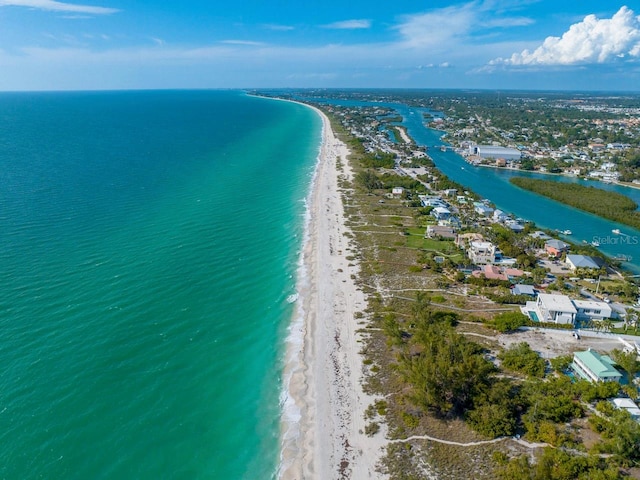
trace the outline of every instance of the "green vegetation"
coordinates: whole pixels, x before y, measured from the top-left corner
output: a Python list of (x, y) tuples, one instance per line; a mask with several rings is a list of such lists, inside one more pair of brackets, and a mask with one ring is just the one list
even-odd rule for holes
[(543, 451), (542, 455), (535, 464), (531, 463), (528, 456), (522, 456), (509, 462), (506, 461), (506, 456), (499, 456), (504, 463), (498, 470), (498, 478), (504, 480), (614, 480), (623, 478), (616, 467), (608, 464), (605, 460), (593, 455), (573, 456), (563, 450), (546, 447)]
[(525, 342), (521, 342), (500, 353), (497, 357), (502, 361), (502, 365), (506, 368), (533, 377), (544, 377), (546, 363), (535, 351), (531, 350), (529, 344)]
[[(342, 183), (346, 196), (345, 209), (358, 249), (353, 255), (362, 266), (358, 279), (369, 300), (362, 317), (362, 351), (366, 373), (365, 391), (385, 399), (370, 406), (366, 411), (365, 434), (376, 435), (382, 421), (388, 425), (388, 435), (397, 441), (389, 445), (383, 463), (391, 478), (423, 478), (425, 463), (434, 468), (439, 478), (516, 479), (551, 478), (619, 478), (620, 469), (638, 462), (629, 448), (636, 437), (631, 424), (617, 432), (608, 413), (597, 422), (593, 420), (593, 402), (617, 395), (620, 385), (612, 383), (594, 385), (556, 373), (565, 370), (572, 359), (569, 355), (551, 361), (554, 371), (547, 370), (544, 360), (526, 344), (517, 344), (505, 350), (493, 336), (496, 330), (507, 333), (531, 322), (518, 312), (492, 313), (496, 302), (525, 301), (510, 294), (508, 282), (495, 284), (485, 279), (468, 279), (454, 267), (464, 255), (452, 242), (423, 238), (426, 225), (432, 221), (417, 197), (423, 185), (362, 160), (366, 155), (360, 142), (353, 142), (350, 160), (355, 174), (354, 184)], [(499, 226), (480, 227), (483, 235), (527, 267), (535, 240)], [(535, 461), (529, 456), (510, 459), (516, 440), (485, 443), (481, 440), (519, 434), (524, 441), (543, 442), (556, 448), (548, 448)], [(422, 435), (461, 443), (481, 442), (465, 447), (418, 439)], [(442, 174), (429, 165), (424, 181), (434, 186), (452, 186), (431, 181)], [(388, 195), (393, 185), (406, 188), (402, 199)], [(473, 214), (465, 216), (466, 205), (460, 204), (462, 222), (472, 226)], [(531, 268), (533, 282), (545, 276), (544, 269)], [(588, 444), (580, 435), (591, 428)]]
[(563, 183), (560, 189), (558, 182), (520, 177), (510, 178), (511, 183), (524, 189), (529, 190), (557, 201), (602, 217), (640, 229), (640, 213), (636, 212), (638, 205), (631, 199), (621, 194), (593, 187), (570, 183)]

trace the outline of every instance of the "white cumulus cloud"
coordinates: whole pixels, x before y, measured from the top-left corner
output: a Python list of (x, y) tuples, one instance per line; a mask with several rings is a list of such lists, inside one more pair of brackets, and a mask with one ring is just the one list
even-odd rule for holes
[(14, 6), (51, 11), (57, 11), (83, 13), (101, 15), (110, 14), (118, 12), (118, 9), (95, 6), (73, 4), (55, 1), (56, 0), (0, 0), (0, 6)]
[(366, 19), (354, 19), (352, 20), (340, 21), (329, 24), (323, 26), (324, 28), (335, 29), (369, 29), (371, 26), (371, 21)]
[(587, 64), (600, 64), (614, 61), (621, 58), (640, 59), (640, 16), (635, 16), (634, 12), (624, 5), (611, 19), (599, 19), (594, 15), (588, 15), (581, 22), (574, 24), (560, 37), (551, 36), (546, 38), (542, 44), (532, 52), (526, 49), (519, 53), (515, 53), (509, 58), (500, 58), (493, 60), (489, 64), (524, 65), (564, 65)]

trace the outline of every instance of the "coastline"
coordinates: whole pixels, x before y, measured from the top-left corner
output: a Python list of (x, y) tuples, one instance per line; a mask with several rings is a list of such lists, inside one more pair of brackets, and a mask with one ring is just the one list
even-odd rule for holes
[(307, 206), (308, 216), (297, 282), (300, 295), (286, 343), (286, 353), (283, 377), (280, 465), (278, 475), (282, 480), (344, 478), (383, 478), (375, 469), (385, 444), (384, 430), (371, 437), (365, 434), (365, 410), (375, 399), (362, 391), (363, 367), (356, 314), (365, 310), (365, 295), (354, 283), (360, 266), (352, 259), (348, 259), (351, 244), (347, 232), (339, 183), (341, 175), (351, 180), (352, 173), (347, 160), (348, 150), (345, 144), (335, 138), (328, 117), (317, 108), (304, 104), (316, 112), (323, 121), (322, 141)]

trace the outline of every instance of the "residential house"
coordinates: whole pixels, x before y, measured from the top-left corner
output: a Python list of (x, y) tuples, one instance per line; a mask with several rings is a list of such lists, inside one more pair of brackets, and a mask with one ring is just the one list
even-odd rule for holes
[(401, 196), (403, 195), (405, 191), (403, 187), (393, 187), (392, 190), (392, 195), (395, 196)]
[(632, 419), (636, 420), (636, 421), (640, 420), (640, 409), (636, 403), (632, 400), (628, 398), (616, 398), (611, 401), (617, 408), (621, 410), (625, 410), (631, 415)]
[(556, 258), (561, 256), (565, 252), (569, 251), (569, 245), (561, 240), (555, 239), (551, 239), (545, 242), (545, 251), (551, 256)]
[(440, 221), (441, 220), (448, 220), (451, 216), (451, 212), (448, 208), (440, 206), (436, 206), (438, 207), (433, 208), (430, 213), (433, 217)]
[(456, 235), (455, 231), (452, 227), (448, 226), (434, 225), (429, 225), (426, 230), (425, 237), (428, 238), (434, 238), (455, 239)]
[(511, 291), (513, 295), (527, 295), (533, 297), (535, 297), (537, 293), (532, 285), (522, 284), (515, 284)]
[(590, 349), (589, 350), (574, 353), (573, 361), (571, 365), (571, 369), (582, 378), (593, 383), (604, 382), (620, 382), (622, 375), (615, 367), (615, 362), (609, 357), (605, 355), (601, 355)]
[(455, 244), (458, 248), (467, 249), (473, 241), (483, 241), (484, 237), (479, 233), (466, 233), (462, 234), (458, 234), (455, 241)]
[(480, 277), (484, 276), (486, 279), (495, 280), (508, 281), (509, 279), (508, 277), (500, 268), (493, 265), (487, 265), (484, 265), (483, 269), (474, 271), (472, 274), (475, 277)]
[(601, 258), (575, 254), (571, 254), (566, 256), (566, 262), (571, 270), (575, 270), (579, 268), (594, 269), (598, 269), (604, 266), (605, 262)]
[(493, 213), (493, 221), (496, 222), (504, 222), (509, 219), (508, 215), (503, 212), (503, 211), (499, 209), (495, 209)]
[(467, 252), (469, 257), (474, 264), (478, 265), (487, 264), (493, 264), (496, 260), (497, 247), (490, 242), (482, 241), (471, 241)]
[(574, 300), (573, 303), (577, 310), (576, 320), (587, 321), (592, 320), (599, 321), (613, 317), (613, 311), (610, 305), (604, 302), (589, 300)]
[(532, 320), (546, 323), (567, 324), (574, 324), (577, 310), (569, 297), (564, 295), (547, 294), (539, 293), (536, 301), (527, 302), (525, 306), (521, 307), (521, 310), (524, 314), (529, 316)]
[(549, 240), (553, 237), (551, 237), (544, 232), (539, 230), (530, 234), (531, 237), (537, 239)]
[(487, 217), (491, 216), (494, 210), (493, 208), (489, 207), (484, 204), (480, 202), (474, 202), (474, 210), (477, 214), (482, 216)]

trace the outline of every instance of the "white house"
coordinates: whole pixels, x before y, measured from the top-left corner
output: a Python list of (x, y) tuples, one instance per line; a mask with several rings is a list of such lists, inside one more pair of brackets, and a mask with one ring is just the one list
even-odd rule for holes
[(474, 205), (474, 209), (477, 214), (480, 215), (487, 217), (491, 216), (493, 212), (493, 208), (487, 206), (479, 202), (475, 202)]
[(472, 262), (479, 265), (484, 264), (490, 264), (495, 263), (497, 247), (490, 242), (482, 241), (471, 241), (469, 245), (468, 255)]
[(493, 213), (493, 221), (496, 222), (503, 222), (507, 220), (509, 218), (507, 214), (505, 214), (502, 210), (498, 209), (495, 209)]
[(451, 211), (447, 208), (440, 206), (433, 208), (432, 212), (431, 210), (431, 215), (435, 217), (438, 220), (448, 220), (451, 216)]
[(613, 313), (611, 306), (604, 302), (589, 300), (574, 300), (573, 303), (577, 310), (576, 320), (593, 320), (598, 321), (611, 318)]
[(404, 193), (404, 188), (402, 187), (393, 187), (392, 190), (392, 195), (397, 196), (402, 196)]
[(640, 409), (637, 404), (628, 398), (616, 398), (611, 401), (618, 409), (622, 410), (626, 410), (631, 416), (635, 420), (640, 420)]
[(547, 323), (566, 324), (573, 324), (578, 311), (569, 297), (564, 295), (547, 294), (539, 293), (536, 301), (527, 302), (525, 306), (521, 307), (521, 311), (535, 321)]

